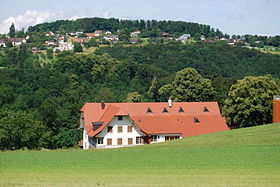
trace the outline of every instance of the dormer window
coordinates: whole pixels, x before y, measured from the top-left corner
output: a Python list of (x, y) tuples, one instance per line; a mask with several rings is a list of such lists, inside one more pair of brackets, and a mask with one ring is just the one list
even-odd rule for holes
[(200, 123), (199, 119), (196, 117), (194, 119), (194, 123)]
[(123, 120), (123, 116), (118, 116), (118, 121), (119, 121)]
[(153, 113), (151, 109), (149, 108), (148, 108), (146, 113)]
[(161, 112), (165, 113), (169, 113), (167, 109), (164, 107), (163, 111)]
[(208, 108), (205, 106), (203, 110), (203, 112), (209, 112)]
[(182, 107), (180, 107), (178, 111), (180, 113), (184, 113), (184, 111)]

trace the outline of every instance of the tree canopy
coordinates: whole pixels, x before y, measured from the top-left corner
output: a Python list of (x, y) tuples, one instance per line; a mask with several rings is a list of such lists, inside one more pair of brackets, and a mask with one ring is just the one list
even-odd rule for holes
[(271, 123), (272, 117), (272, 101), (273, 95), (279, 94), (280, 90), (275, 81), (271, 79), (271, 77), (266, 76), (262, 76), (256, 77), (248, 76), (241, 80), (240, 80), (230, 88), (227, 99), (225, 100), (225, 104), (222, 111), (224, 116), (226, 116), (226, 120), (229, 127), (235, 128), (255, 126), (264, 124)]
[(31, 149), (35, 149), (40, 147), (44, 144), (43, 139), (45, 135), (45, 129), (42, 123), (34, 119), (34, 116), (23, 111), (1, 111), (0, 114), (0, 150), (4, 150), (6, 149), (11, 150), (25, 148)]
[(127, 100), (126, 98), (125, 102), (142, 102), (143, 101), (143, 97), (137, 92), (132, 92), (134, 93), (128, 93)]
[(164, 86), (160, 88), (159, 92), (160, 94), (166, 96), (164, 97), (169, 97), (169, 96), (175, 101), (181, 102), (183, 101), (187, 102), (206, 101), (212, 101), (215, 94), (215, 92), (210, 80), (202, 77), (202, 75), (198, 73), (195, 69), (191, 68), (186, 68), (176, 73), (176, 76), (174, 81), (170, 84), (164, 85)]

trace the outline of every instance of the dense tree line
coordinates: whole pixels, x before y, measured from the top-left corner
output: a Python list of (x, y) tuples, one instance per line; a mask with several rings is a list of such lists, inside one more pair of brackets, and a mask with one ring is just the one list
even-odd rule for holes
[[(82, 138), (78, 126), (80, 109), (85, 102), (99, 102), (103, 100), (107, 102), (131, 102), (154, 101), (165, 101), (169, 97), (177, 101), (218, 101), (223, 109), (225, 116), (230, 118), (228, 122), (232, 127), (232, 116), (236, 114), (230, 107), (246, 106), (239, 102), (237, 106), (232, 105), (236, 96), (240, 97), (246, 94), (239, 96), (233, 91), (244, 86), (231, 86), (242, 82), (236, 80), (249, 76), (255, 76), (271, 74), (269, 79), (265, 78), (253, 85), (265, 85), (263, 89), (254, 91), (255, 95), (260, 93), (274, 85), (273, 90), (264, 99), (270, 100), (271, 95), (278, 92), (277, 87), (269, 81), (279, 78), (280, 56), (260, 53), (256, 51), (238, 47), (232, 47), (221, 44), (197, 44), (188, 45), (168, 44), (162, 45), (150, 45), (135, 47), (128, 47), (118, 46), (101, 48), (93, 54), (76, 54), (72, 52), (61, 52), (54, 58), (48, 57), (49, 63), (41, 63), (40, 56), (32, 55), (24, 45), (19, 48), (8, 48), (0, 52), (0, 128), (0, 149), (18, 149), (26, 147), (32, 149), (43, 147), (52, 149), (57, 148), (74, 146)], [(265, 112), (264, 117), (249, 123), (245, 121), (238, 122), (237, 127), (250, 126), (269, 122), (269, 104), (265, 103), (259, 110)], [(245, 111), (248, 115), (247, 119), (261, 115)], [(29, 131), (31, 122), (35, 128)], [(257, 101), (263, 98), (254, 96)], [(244, 93), (250, 92), (244, 88)]]
[(245, 48), (230, 46), (226, 44), (220, 43), (206, 44), (208, 43), (197, 43), (195, 44), (181, 45), (171, 44), (167, 45), (163, 44), (127, 47), (123, 46), (115, 46), (99, 48), (96, 52), (98, 54), (108, 53), (113, 57), (120, 60), (131, 58), (138, 63), (152, 65), (162, 69), (168, 72), (172, 72), (174, 73), (184, 68), (191, 67), (196, 69), (204, 76), (211, 78), (214, 76), (220, 76), (230, 78), (237, 78), (239, 79), (249, 75), (257, 76), (261, 75), (270, 74), (276, 77), (280, 77), (280, 56), (278, 55), (260, 53), (258, 51)]
[(197, 34), (202, 34), (206, 36), (206, 37), (215, 36), (223, 37), (225, 35), (217, 29), (212, 29), (209, 25), (205, 25), (196, 23), (179, 21), (168, 21), (146, 20), (121, 20), (113, 18), (108, 19), (95, 17), (97, 18), (82, 18), (75, 21), (67, 20), (61, 20), (53, 22), (40, 24), (34, 26), (30, 26), (28, 29), (29, 32), (35, 32), (58, 31), (67, 32), (82, 31), (86, 33), (92, 32), (96, 30), (108, 30), (114, 32), (120, 31), (121, 30), (125, 31), (130, 32), (137, 30), (141, 30), (144, 37), (156, 37), (161, 36), (162, 32), (168, 32), (166, 33), (177, 35), (187, 33), (193, 36)]

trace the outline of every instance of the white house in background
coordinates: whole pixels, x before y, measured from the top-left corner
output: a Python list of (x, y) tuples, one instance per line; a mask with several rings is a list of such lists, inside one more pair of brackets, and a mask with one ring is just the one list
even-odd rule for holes
[(139, 35), (140, 33), (141, 35), (141, 31), (140, 30), (136, 30), (136, 31), (130, 33), (130, 36), (134, 37)]
[(190, 34), (185, 34), (181, 35), (178, 39), (179, 40), (182, 42), (184, 42), (188, 39), (192, 37), (191, 36)]
[(201, 34), (200, 39), (202, 41), (206, 40), (206, 38), (203, 34), (202, 36)]
[(26, 39), (24, 38), (9, 38), (9, 41), (11, 41), (13, 46), (18, 46), (24, 43), (26, 43)]
[(119, 41), (119, 39), (118, 35), (107, 35), (102, 38), (104, 39), (111, 42), (115, 42)]
[(65, 42), (65, 37), (63, 36), (61, 36), (57, 38), (58, 43), (61, 44), (65, 43), (64, 40)]
[(94, 33), (96, 37), (102, 36), (100, 35), (104, 32), (101, 30), (96, 30)]
[(111, 35), (113, 33), (111, 31), (107, 31), (106, 30), (105, 35)]
[(53, 46), (57, 44), (53, 41), (45, 41), (45, 45), (49, 46)]
[(5, 47), (6, 47), (6, 40), (0, 40), (0, 46)]
[(81, 34), (83, 34), (83, 32), (72, 32), (68, 33), (68, 35), (73, 36), (77, 36)]
[(51, 31), (48, 32), (44, 35), (49, 36), (54, 36), (54, 33)]
[(83, 149), (96, 148), (113, 148), (161, 142), (209, 133), (228, 130), (225, 119), (221, 116), (217, 102), (172, 102), (170, 99), (168, 102), (160, 103), (87, 103), (81, 108), (80, 127), (79, 127), (83, 132), (83, 138), (82, 145)]
[(61, 42), (58, 47), (56, 47), (55, 46), (54, 51), (58, 50), (61, 51), (74, 50), (74, 45), (70, 42)]

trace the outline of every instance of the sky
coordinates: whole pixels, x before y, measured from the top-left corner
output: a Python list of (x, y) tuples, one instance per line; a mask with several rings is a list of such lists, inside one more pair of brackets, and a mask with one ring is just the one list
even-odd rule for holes
[(137, 0), (56, 0), (19, 0), (7, 1), (2, 0), (0, 11), (0, 33), (7, 33), (11, 24), (14, 23), (17, 30), (41, 23), (64, 19), (75, 19), (87, 17), (95, 17), (127, 19), (135, 20), (142, 19), (168, 20), (194, 22), (209, 25), (222, 31), (223, 32), (231, 35), (236, 34), (243, 35), (247, 34), (260, 35), (267, 35), (271, 36), (280, 35), (280, 0)]

